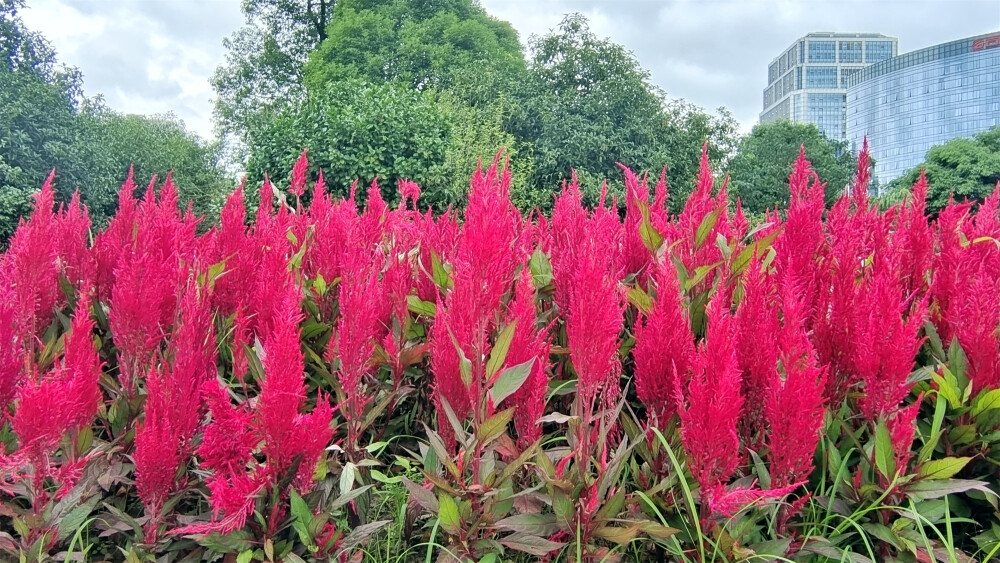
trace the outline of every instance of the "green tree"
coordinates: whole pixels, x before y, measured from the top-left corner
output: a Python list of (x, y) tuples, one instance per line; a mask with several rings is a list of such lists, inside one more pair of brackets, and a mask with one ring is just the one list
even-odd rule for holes
[(919, 177), (920, 170), (925, 169), (929, 187), (927, 202), (927, 211), (933, 213), (946, 206), (950, 197), (954, 195), (955, 200), (981, 200), (993, 192), (1000, 177), (1000, 126), (977, 135), (973, 138), (956, 138), (944, 144), (932, 147), (927, 153), (925, 162), (913, 168), (889, 184), (886, 199), (892, 201), (902, 199)]
[(337, 6), (337, 15), (327, 30), (328, 36), (312, 53), (305, 72), (305, 84), (312, 89), (322, 88), (325, 84), (351, 78), (360, 78), (373, 83), (398, 82), (419, 90), (430, 89), (446, 90), (452, 87), (455, 73), (474, 69), (479, 72), (517, 72), (524, 69), (524, 58), (517, 34), (509, 23), (490, 17), (478, 3), (471, 0), (341, 0)]
[(241, 7), (247, 23), (223, 42), (227, 51), (225, 62), (216, 69), (211, 82), (217, 94), (215, 113), (218, 130), (236, 160), (245, 156), (241, 144), (255, 122), (268, 121), (270, 113), (288, 101), (302, 99), (303, 68), (311, 50), (327, 37), (326, 30), (333, 18), (336, 0), (243, 0)]
[(225, 177), (219, 164), (218, 143), (206, 143), (185, 129), (183, 123), (171, 114), (148, 116), (120, 114), (100, 104), (91, 103), (86, 105), (77, 117), (77, 126), (89, 171), (86, 198), (93, 219), (100, 223), (112, 217), (117, 203), (117, 192), (130, 167), (134, 166), (135, 177), (141, 181), (156, 175), (162, 181), (170, 171), (182, 202), (191, 202), (194, 213), (205, 217), (210, 222), (216, 220), (227, 193), (233, 189), (233, 182)]
[(826, 196), (828, 203), (838, 196), (848, 184), (855, 168), (854, 159), (843, 143), (826, 138), (814, 124), (803, 124), (783, 120), (775, 122), (759, 124), (740, 142), (737, 150), (728, 167), (730, 177), (731, 195), (740, 198), (747, 213), (759, 214), (769, 209), (786, 207), (789, 201), (788, 178), (793, 164), (799, 154), (800, 146), (804, 146), (807, 157), (822, 181), (826, 183)]
[(75, 118), (78, 105), (82, 98), (81, 79), (78, 71), (57, 64), (55, 54), (42, 36), (26, 29), (17, 12), (25, 4), (20, 0), (0, 0), (0, 115), (0, 240), (6, 240), (16, 227), (18, 219), (29, 209), (30, 195), (39, 188), (51, 169), (58, 168), (60, 196), (66, 197), (70, 185), (80, 185), (86, 176), (80, 155)]
[[(592, 202), (596, 199), (602, 180), (622, 178), (617, 162), (656, 174), (666, 165), (674, 201), (689, 193), (695, 177), (702, 143), (710, 141), (711, 155), (717, 162), (726, 158), (727, 146), (734, 143), (736, 125), (730, 114), (714, 117), (683, 101), (667, 101), (665, 93), (651, 84), (649, 74), (625, 47), (594, 35), (582, 14), (570, 14), (565, 17), (556, 31), (545, 36), (533, 38), (530, 43), (529, 77), (516, 92), (521, 105), (512, 114), (509, 127), (519, 140), (531, 145), (535, 171), (530, 182), (535, 190), (553, 193), (572, 168), (580, 179), (587, 197)], [(621, 192), (621, 182), (611, 182), (612, 190)]]
[(20, 217), (28, 211), (31, 194), (37, 190), (52, 169), (56, 169), (56, 196), (65, 202), (77, 188), (95, 223), (100, 224), (114, 213), (117, 200), (115, 195), (126, 175), (130, 164), (135, 164), (138, 179), (157, 173), (162, 176), (173, 168), (182, 198), (193, 198), (196, 212), (214, 217), (222, 196), (230, 187), (217, 166), (217, 147), (206, 144), (184, 130), (183, 125), (171, 116), (152, 117), (118, 115), (105, 107), (100, 99), (86, 100), (82, 94), (82, 78), (78, 71), (57, 64), (55, 55), (42, 36), (25, 28), (16, 11), (24, 4), (19, 0), (0, 0), (0, 52), (3, 62), (0, 66), (0, 240), (5, 240), (14, 230)]
[(429, 191), (443, 189), (446, 182), (443, 174), (450, 124), (449, 117), (437, 103), (433, 93), (420, 92), (393, 84), (367, 84), (359, 80), (345, 80), (311, 92), (304, 102), (292, 104), (274, 116), (273, 120), (251, 129), (249, 136), (250, 157), (247, 167), (248, 178), (258, 182), (266, 174), (279, 181), (286, 179), (301, 150), (308, 149), (311, 171), (323, 170), (329, 191), (339, 195), (346, 195), (352, 182), (357, 178), (366, 183), (377, 176), (385, 198), (390, 201), (396, 197), (396, 185), (399, 179), (411, 179)]

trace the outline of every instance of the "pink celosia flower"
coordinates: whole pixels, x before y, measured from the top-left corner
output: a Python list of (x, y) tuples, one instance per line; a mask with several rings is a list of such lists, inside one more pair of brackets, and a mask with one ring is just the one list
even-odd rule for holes
[(514, 334), (504, 365), (505, 369), (534, 359), (532, 370), (522, 387), (507, 399), (506, 406), (516, 406), (514, 421), (518, 436), (518, 442), (523, 447), (529, 445), (541, 436), (541, 430), (537, 422), (544, 412), (546, 394), (548, 387), (549, 344), (546, 329), (539, 330), (536, 321), (535, 293), (531, 272), (525, 267), (518, 278), (514, 297), (508, 305), (507, 314), (507, 323), (516, 323)]
[(679, 409), (682, 441), (689, 469), (701, 488), (703, 497), (711, 503), (713, 498), (723, 498), (725, 485), (737, 467), (740, 459), (740, 444), (737, 427), (743, 400), (741, 393), (741, 379), (736, 356), (731, 317), (722, 293), (716, 293), (706, 308), (707, 322), (707, 334), (695, 357), (692, 377), (686, 392), (678, 390), (684, 398)]
[(779, 335), (780, 350), (779, 354), (783, 375), (773, 374), (766, 386), (764, 413), (769, 428), (768, 445), (772, 486), (779, 488), (796, 485), (807, 478), (811, 471), (813, 457), (823, 424), (825, 373), (818, 365), (816, 355), (805, 330), (806, 312), (801, 293), (794, 287), (786, 286), (782, 288), (783, 320)]
[(635, 383), (638, 396), (654, 418), (662, 425), (666, 423), (676, 410), (675, 389), (685, 387), (690, 377), (690, 370), (695, 349), (694, 338), (690, 328), (690, 318), (683, 304), (674, 264), (655, 264), (652, 279), (656, 283), (652, 310), (635, 323), (634, 329), (636, 342), (633, 352), (635, 367)]
[(860, 403), (861, 412), (871, 421), (895, 412), (911, 389), (907, 381), (912, 370), (916, 354), (923, 341), (917, 337), (925, 317), (925, 305), (923, 301), (912, 304), (905, 302), (897, 272), (877, 259), (871, 281), (863, 288), (858, 305), (863, 305), (866, 314), (859, 325), (857, 355), (854, 361), (860, 379), (865, 385), (865, 394)]
[(734, 319), (737, 357), (739, 368), (742, 373), (742, 395), (745, 401), (740, 423), (741, 435), (746, 446), (756, 450), (762, 442), (765, 425), (765, 399), (774, 380), (778, 377), (777, 366), (779, 339), (779, 321), (773, 280), (762, 272), (759, 261), (754, 258), (743, 276), (744, 295)]
[(292, 170), (289, 192), (295, 196), (297, 201), (301, 198), (305, 190), (306, 181), (306, 177), (308, 169), (307, 150), (303, 150), (296, 162)]
[(607, 263), (607, 256), (600, 253), (601, 243), (593, 239), (577, 241), (583, 253), (578, 258), (568, 291), (568, 310), (566, 316), (566, 332), (571, 361), (578, 377), (578, 392), (584, 405), (590, 405), (602, 390), (607, 395), (617, 395), (621, 365), (618, 353), (618, 339), (623, 323), (623, 314), (625, 307), (624, 293), (618, 283), (618, 272), (610, 270)]
[[(489, 354), (491, 336), (495, 329), (502, 299), (512, 286), (516, 267), (523, 263), (528, 253), (523, 237), (521, 216), (509, 200), (510, 173), (508, 168), (498, 172), (498, 160), (485, 172), (480, 168), (472, 178), (469, 202), (451, 261), (453, 287), (438, 305), (429, 341), (432, 371), (434, 375), (434, 399), (439, 408), (445, 399), (460, 419), (467, 416), (484, 391), (483, 359)], [(468, 386), (462, 379), (458, 350), (474, 365), (473, 379)], [(451, 427), (443, 409), (438, 408), (439, 430), (446, 441), (453, 442)]]
[(27, 480), (31, 483), (33, 505), (37, 507), (42, 505), (50, 498), (44, 484), (49, 477), (54, 478), (60, 487), (56, 496), (63, 494), (73, 486), (73, 482), (79, 475), (87, 456), (78, 456), (71, 450), (66, 452), (68, 459), (58, 466), (52, 459), (64, 435), (89, 425), (97, 411), (101, 396), (99, 386), (100, 364), (92, 339), (93, 322), (89, 318), (89, 304), (82, 299), (71, 323), (71, 332), (65, 336), (65, 350), (61, 361), (50, 371), (43, 374), (31, 374), (20, 387), (11, 426), (18, 438), (19, 448), (12, 456), (0, 456), (0, 488), (7, 481)]
[(330, 425), (333, 410), (322, 396), (311, 414), (301, 413), (305, 404), (304, 365), (297, 325), (301, 318), (297, 298), (288, 296), (276, 314), (270, 332), (265, 335), (263, 344), (265, 355), (262, 359), (265, 374), (255, 411), (254, 426), (264, 443), (261, 448), (268, 461), (266, 470), (270, 483), (283, 478), (297, 458), (299, 464), (294, 483), (304, 490), (310, 485), (317, 461), (332, 437)]
[[(781, 232), (773, 243), (776, 254), (774, 264), (780, 283), (797, 288), (801, 293), (806, 316), (805, 322), (807, 327), (811, 327), (822, 278), (819, 274), (825, 239), (823, 223), (825, 184), (821, 183), (805, 156), (804, 147), (800, 147), (800, 153), (789, 176), (790, 202)], [(771, 222), (779, 223), (776, 213)]]

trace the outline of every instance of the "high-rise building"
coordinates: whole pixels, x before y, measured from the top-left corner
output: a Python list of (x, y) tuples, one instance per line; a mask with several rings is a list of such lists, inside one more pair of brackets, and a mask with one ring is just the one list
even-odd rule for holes
[(844, 33), (818, 32), (808, 34), (794, 42), (769, 64), (768, 71), (768, 84), (763, 93), (763, 108), (759, 122), (765, 123), (786, 119), (796, 122), (814, 123), (828, 137), (835, 140), (846, 140), (846, 97), (848, 77), (869, 65), (892, 58), (897, 54), (897, 38), (873, 33)]
[(849, 79), (847, 91), (847, 137), (854, 149), (859, 148), (866, 134), (875, 164), (873, 175), (883, 186), (925, 160), (928, 149), (958, 137), (969, 137), (1000, 125), (1000, 32), (948, 42), (897, 56), (866, 68)]

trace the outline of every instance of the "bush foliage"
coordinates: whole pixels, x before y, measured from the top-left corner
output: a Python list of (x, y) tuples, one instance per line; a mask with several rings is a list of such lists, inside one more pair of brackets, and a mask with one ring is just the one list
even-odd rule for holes
[(789, 205), (753, 227), (713, 178), (704, 150), (698, 181), (682, 209), (669, 210), (665, 178), (650, 182), (624, 167), (625, 216), (603, 198), (589, 209), (574, 178), (556, 197), (551, 216), (520, 213), (510, 199), (510, 172), (499, 160), (476, 171), (462, 212), (421, 213), (419, 185), (400, 179), (396, 206), (385, 204), (382, 185), (372, 182), (362, 211), (354, 196), (330, 198), (323, 177), (301, 154), (283, 191), (264, 180), (255, 216), (248, 218), (242, 186), (230, 195), (216, 224), (206, 231), (182, 207), (171, 177), (152, 179), (141, 196), (131, 174), (121, 189), (117, 215), (96, 234), (79, 199), (56, 207), (51, 175), (0, 261), (0, 552), (9, 560), (170, 561), (745, 561), (986, 561), (1000, 552), (997, 494), (1000, 454), (1000, 189), (977, 207), (952, 202), (930, 222), (924, 213), (928, 185), (921, 177), (905, 201), (883, 212), (868, 200), (868, 152), (862, 152), (851, 187), (825, 212), (824, 187), (802, 152), (789, 177)]

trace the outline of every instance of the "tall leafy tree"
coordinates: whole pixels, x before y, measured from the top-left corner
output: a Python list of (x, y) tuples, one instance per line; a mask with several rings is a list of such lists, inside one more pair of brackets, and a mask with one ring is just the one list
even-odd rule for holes
[(308, 59), (310, 51), (327, 38), (327, 28), (333, 20), (337, 0), (243, 0), (241, 7), (247, 23), (223, 42), (227, 50), (225, 62), (216, 69), (211, 82), (218, 95), (215, 110), (219, 132), (233, 149), (235, 158), (242, 156), (241, 143), (254, 123), (268, 120), (270, 111), (288, 101), (302, 98), (303, 67)]
[(191, 202), (194, 214), (206, 217), (209, 223), (216, 218), (226, 195), (235, 184), (222, 173), (218, 143), (207, 143), (185, 129), (184, 123), (171, 114), (149, 116), (120, 114), (99, 103), (88, 103), (77, 117), (77, 126), (88, 171), (84, 194), (94, 220), (100, 223), (112, 216), (117, 204), (117, 191), (131, 166), (137, 179), (147, 179), (156, 174), (161, 181), (171, 172), (182, 203)]
[(769, 209), (786, 207), (789, 199), (788, 180), (793, 165), (802, 146), (814, 169), (826, 186), (825, 195), (829, 203), (844, 190), (850, 180), (854, 167), (854, 159), (844, 143), (829, 139), (813, 124), (794, 123), (786, 120), (756, 125), (748, 136), (742, 139), (728, 167), (731, 180), (731, 195), (740, 198), (745, 210), (750, 213), (760, 214)]
[(220, 198), (230, 187), (217, 165), (218, 151), (186, 131), (178, 120), (171, 116), (148, 117), (120, 115), (105, 107), (99, 98), (87, 100), (82, 95), (82, 77), (78, 71), (58, 64), (55, 54), (42, 36), (25, 28), (17, 12), (23, 5), (22, 0), (0, 0), (0, 153), (0, 240), (6, 240), (16, 227), (19, 218), (28, 211), (31, 194), (39, 188), (49, 172), (56, 168), (56, 196), (65, 202), (77, 188), (96, 223), (100, 223), (113, 214), (117, 201), (115, 194), (133, 163), (139, 178), (174, 170), (182, 198), (194, 200), (196, 213), (214, 216)]
[(26, 28), (17, 13), (24, 5), (23, 0), (0, 0), (0, 240), (6, 240), (15, 228), (19, 217), (27, 211), (31, 193), (38, 188), (52, 168), (59, 168), (60, 189), (79, 183), (86, 177), (82, 166), (75, 122), (76, 112), (82, 97), (81, 77), (77, 70), (58, 65), (54, 52), (42, 36)]
[(493, 18), (476, 2), (468, 0), (339, 0), (337, 14), (327, 30), (328, 35), (312, 53), (304, 76), (309, 88), (321, 88), (328, 83), (351, 78), (360, 78), (373, 82), (398, 82), (416, 89), (448, 89), (453, 86), (455, 74), (467, 71), (515, 73), (524, 68), (524, 58), (516, 32), (509, 23)]
[(290, 104), (267, 123), (252, 128), (248, 137), (250, 150), (247, 172), (251, 181), (260, 181), (266, 173), (279, 182), (285, 180), (301, 150), (307, 148), (313, 177), (322, 168), (330, 192), (346, 195), (355, 178), (365, 183), (377, 177), (387, 200), (394, 199), (398, 179), (411, 179), (432, 192), (444, 185), (443, 169), (450, 124), (448, 116), (436, 102), (433, 94), (420, 92), (395, 84), (370, 84), (357, 80), (344, 80), (313, 91), (301, 102)]
[(889, 184), (886, 199), (890, 201), (900, 200), (917, 179), (921, 169), (925, 170), (929, 186), (927, 201), (927, 212), (937, 212), (946, 205), (952, 196), (958, 201), (967, 200), (981, 200), (993, 192), (1000, 177), (1000, 127), (979, 134), (972, 138), (958, 138), (931, 148), (926, 155), (926, 160)]
[(639, 170), (658, 171), (666, 165), (675, 197), (691, 191), (702, 143), (711, 140), (712, 157), (721, 159), (735, 132), (735, 121), (727, 113), (716, 118), (683, 101), (668, 102), (665, 93), (651, 83), (649, 74), (623, 46), (597, 36), (590, 30), (586, 18), (579, 14), (566, 15), (555, 32), (530, 40), (529, 79), (517, 90), (521, 103), (520, 112), (512, 112), (511, 129), (519, 139), (531, 145), (534, 167), (531, 183), (539, 190), (555, 191), (562, 179), (568, 177), (572, 167), (583, 183), (585, 193), (592, 200), (596, 197), (602, 180), (621, 178), (617, 161)]

